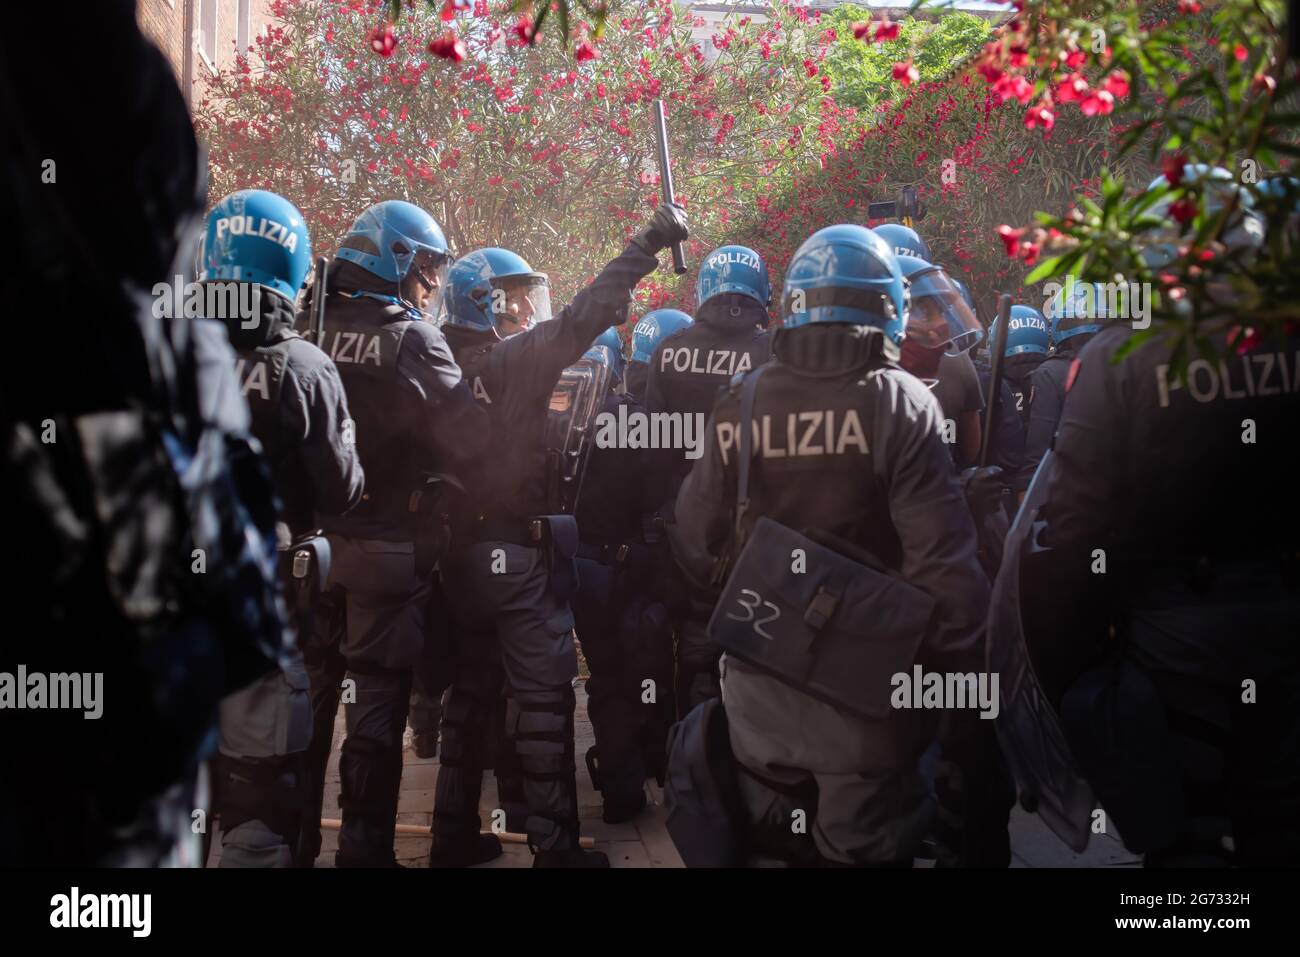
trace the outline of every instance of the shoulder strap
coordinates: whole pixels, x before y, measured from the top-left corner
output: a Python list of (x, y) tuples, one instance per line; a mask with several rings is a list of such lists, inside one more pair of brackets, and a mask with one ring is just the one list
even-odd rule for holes
[(753, 411), (758, 382), (765, 366), (759, 366), (745, 377), (742, 384), (739, 426), (741, 430), (740, 445), (740, 456), (738, 464), (738, 478), (737, 501), (735, 515), (735, 536), (738, 546), (743, 540), (742, 523), (749, 506), (749, 477), (753, 448), (752, 431)]

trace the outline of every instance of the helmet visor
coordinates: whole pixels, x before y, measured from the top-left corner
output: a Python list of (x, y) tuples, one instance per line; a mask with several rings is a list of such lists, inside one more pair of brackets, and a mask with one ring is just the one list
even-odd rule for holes
[(412, 261), (411, 268), (417, 279), (417, 296), (422, 300), (414, 304), (432, 321), (440, 324), (444, 318), (446, 295), (448, 287), (448, 274), (452, 260), (448, 254), (426, 249), (420, 249)]
[(545, 276), (535, 274), (527, 276), (504, 277), (492, 280), (492, 293), (489, 305), (497, 335), (504, 339), (529, 329), (552, 318), (549, 283)]
[(909, 280), (911, 302), (905, 336), (924, 348), (930, 349), (946, 346), (947, 355), (958, 355), (975, 345), (983, 335), (982, 327), (958, 288), (942, 269), (936, 268), (914, 274)]

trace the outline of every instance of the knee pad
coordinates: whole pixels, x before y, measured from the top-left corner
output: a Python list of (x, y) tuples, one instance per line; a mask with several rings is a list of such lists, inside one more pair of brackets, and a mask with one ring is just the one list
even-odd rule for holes
[(442, 718), (442, 755), (439, 762), (445, 767), (484, 766), (485, 735), (492, 722), (493, 713), (498, 704), (499, 690), (489, 681), (475, 680), (473, 676), (467, 676), (466, 680), (455, 683), (446, 698)]
[(507, 725), (519, 759), (522, 777), (534, 780), (559, 780), (572, 773), (574, 766), (573, 752), (575, 695), (572, 688), (566, 686), (560, 691), (518, 693), (508, 701)]
[(345, 810), (366, 814), (386, 813), (396, 804), (402, 769), (402, 758), (400, 748), (394, 749), (385, 742), (350, 734), (344, 743), (340, 759), (340, 807)]

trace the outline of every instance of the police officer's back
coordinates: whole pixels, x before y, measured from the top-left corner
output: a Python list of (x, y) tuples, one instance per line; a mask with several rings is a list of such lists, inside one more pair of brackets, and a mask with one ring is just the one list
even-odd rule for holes
[[(312, 260), (309, 236), (301, 213), (280, 195), (249, 189), (226, 197), (211, 211), (200, 257), (206, 319), (222, 323), (235, 349), (237, 378), (250, 411), (251, 431), (264, 448), (280, 500), (280, 547), (286, 549), (313, 527), (315, 513), (340, 514), (359, 502), (364, 476), (353, 445), (343, 434), (350, 415), (337, 370), (327, 356), (293, 330), (294, 302)], [(295, 648), (272, 674), (223, 700), (215, 788), (222, 825), (222, 867), (290, 866), (298, 855), (303, 814), (308, 813), (307, 754), (313, 728), (309, 686), (301, 652)], [(290, 591), (290, 607), (296, 611), (300, 643), (310, 623), (310, 607), (303, 608), (305, 596)], [(319, 569), (302, 581), (284, 575), (287, 584), (307, 589), (319, 582)]]
[(598, 334), (625, 321), (633, 289), (656, 265), (655, 253), (686, 234), (684, 212), (664, 205), (642, 232), (552, 319), (548, 278), (510, 250), (492, 247), (465, 255), (452, 268), (447, 333), (455, 355), (491, 422), (490, 444), (468, 471), (466, 507), (455, 531), (456, 545), (442, 567), (455, 620), (460, 669), (447, 700), (443, 739), (444, 756), (435, 800), (431, 865), (444, 866), (481, 861), (501, 852), (495, 841), (479, 835), (478, 809), (486, 719), (499, 697), (502, 670), (510, 692), (507, 722), (519, 767), (535, 866), (609, 866), (604, 855), (579, 849), (573, 722), (575, 700), (571, 683), (577, 672), (571, 608), (577, 530), (568, 499), (564, 450), (547, 447), (547, 425), (552, 393), (563, 371), (583, 355)]
[[(709, 254), (701, 263), (697, 280), (697, 308), (694, 323), (667, 337), (655, 349), (649, 363), (645, 402), (649, 413), (677, 413), (707, 418), (718, 392), (735, 376), (766, 362), (771, 353), (771, 334), (766, 330), (771, 291), (766, 264), (756, 251), (740, 246), (723, 246)], [(673, 496), (693, 463), (677, 450), (662, 450), (655, 459), (669, 480), (668, 496)]]
[(1107, 317), (1107, 306), (1103, 287), (1099, 284), (1074, 282), (1071, 278), (1050, 303), (1046, 317), (1050, 327), (1051, 351), (1030, 373), (1028, 380), (1030, 396), (1025, 445), (1025, 468), (1031, 475), (1051, 447), (1063, 409), (1070, 367), (1081, 351), (1101, 329)]
[[(775, 359), (763, 372), (754, 400), (755, 439), (745, 524), (764, 516), (793, 529), (819, 528), (870, 552), (936, 601), (936, 624), (919, 656), (928, 663), (963, 671), (978, 667), (980, 626), (989, 591), (976, 559), (975, 532), (940, 432), (938, 405), (920, 381), (893, 364), (907, 306), (902, 278), (890, 248), (863, 227), (837, 225), (814, 234), (796, 254), (786, 280), (786, 326), (775, 341)], [(933, 719), (915, 712), (867, 722), (729, 655), (724, 666), (723, 697), (733, 750), (741, 767), (740, 788), (758, 844), (755, 854), (805, 862), (908, 863), (933, 811), (915, 763), (935, 732)], [(678, 494), (674, 543), (680, 559), (701, 577), (728, 547), (736, 498), (740, 383), (718, 400), (709, 429), (706, 451)], [(791, 834), (791, 811), (806, 808), (812, 841)], [(790, 311), (798, 290), (806, 296), (806, 312)], [(770, 560), (788, 569), (792, 556), (783, 553)]]
[[(438, 499), (428, 482), (429, 475), (451, 475), (486, 440), (486, 417), (474, 401), (444, 339), (428, 316), (438, 311), (450, 255), (443, 231), (426, 211), (403, 201), (386, 201), (364, 211), (344, 239), (328, 276), (324, 347), (339, 369), (352, 411), (356, 446), (367, 476), (363, 501), (347, 515), (321, 517), (333, 551), (330, 581), (333, 626), (343, 630), (340, 650), (356, 700), (347, 704), (347, 735), (340, 760), (342, 822), (337, 859), (338, 866), (394, 866), (393, 837), (402, 766), (401, 748), (414, 668), (426, 642), (433, 562), (436, 558)], [(337, 657), (327, 654), (311, 665), (317, 734), (322, 740), (331, 729), (342, 677)], [(318, 802), (328, 752), (315, 751), (312, 767)]]

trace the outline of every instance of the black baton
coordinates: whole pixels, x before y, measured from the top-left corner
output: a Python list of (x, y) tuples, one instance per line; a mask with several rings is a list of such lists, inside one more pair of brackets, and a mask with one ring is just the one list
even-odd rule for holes
[[(664, 104), (661, 99), (654, 102), (657, 155), (661, 181), (663, 203), (673, 205), (676, 201), (669, 154)], [(679, 240), (670, 245), (675, 275), (681, 275), (687, 273), (683, 245)]]

